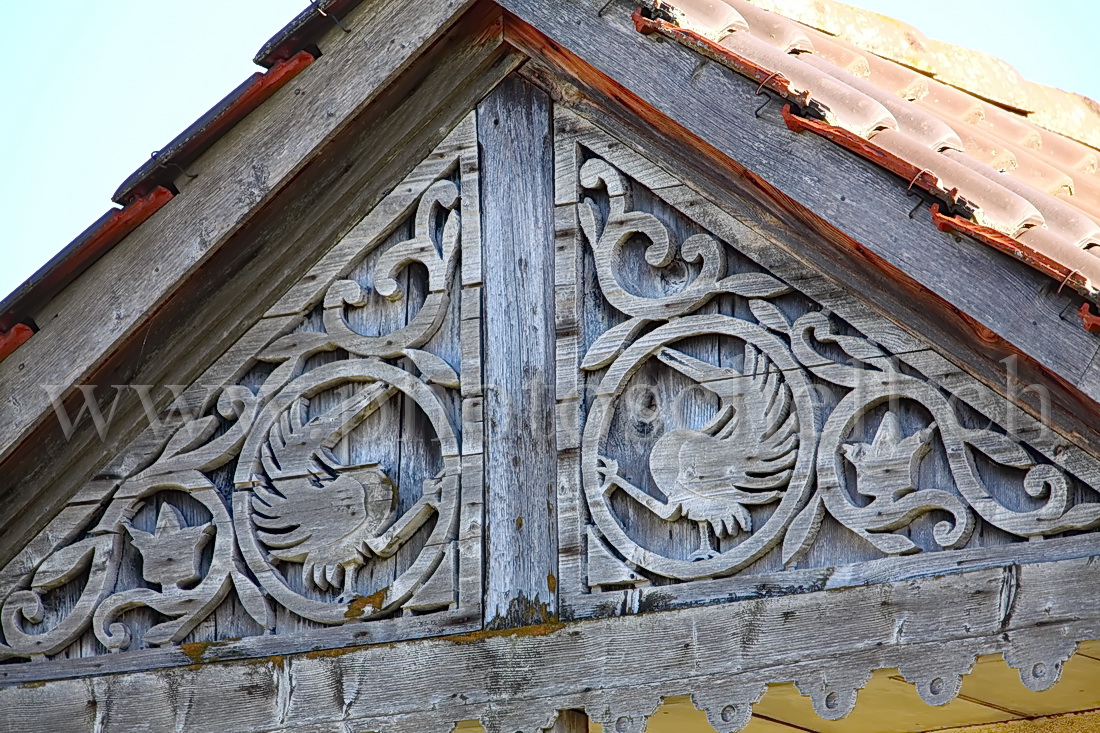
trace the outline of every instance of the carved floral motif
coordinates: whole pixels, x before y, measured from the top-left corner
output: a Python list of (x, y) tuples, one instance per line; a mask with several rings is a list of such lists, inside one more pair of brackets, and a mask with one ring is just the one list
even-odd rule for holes
[[(683, 581), (727, 575), (748, 567), (779, 545), (786, 566), (799, 562), (818, 539), (827, 515), (889, 557), (923, 550), (908, 532), (915, 521), (934, 513), (931, 541), (940, 549), (964, 548), (981, 521), (1020, 537), (1042, 537), (1100, 526), (1100, 503), (1092, 490), (1087, 500), (1075, 499), (1066, 469), (1032, 451), (988, 420), (975, 428), (951, 397), (830, 313), (813, 306), (791, 319), (777, 299), (793, 289), (770, 274), (736, 270), (724, 244), (708, 233), (688, 234), (679, 249), (666, 222), (639, 207), (635, 181), (589, 150), (577, 156), (575, 206), (581, 241), (607, 304), (628, 318), (601, 333), (578, 359), (595, 396), (584, 420), (581, 447), (582, 492), (592, 524), (588, 531), (589, 568), (607, 577), (589, 577), (590, 585), (637, 585), (636, 572)], [(636, 381), (662, 367), (687, 378), (691, 390), (708, 395), (717, 406), (700, 427), (674, 427), (656, 434), (642, 469), (626, 470), (616, 452), (638, 443), (622, 433)], [(626, 288), (624, 245), (644, 241), (646, 263), (657, 271), (679, 261), (697, 264), (679, 288), (649, 296)], [(697, 549), (655, 550), (631, 515), (639, 508), (667, 524), (691, 520), (699, 529)], [(679, 345), (701, 337), (707, 343), (727, 342), (720, 364), (688, 355)], [(982, 465), (1007, 475), (1015, 471), (1020, 502), (990, 489)], [(921, 465), (933, 455), (945, 465), (946, 481), (922, 478)], [(671, 406), (649, 407), (648, 425), (664, 425)], [(903, 428), (898, 406), (923, 422)], [(615, 497), (620, 493), (630, 497), (630, 507)], [(723, 296), (722, 306), (702, 307)], [(626, 566), (616, 572), (613, 557)]]
[[(230, 383), (207, 400), (205, 414), (161, 438), (159, 451), (119, 480), (99, 511), (38, 562), (0, 602), (0, 660), (57, 656), (90, 632), (110, 651), (181, 643), (232, 594), (257, 626), (268, 634), (287, 616), (331, 626), (447, 609), (456, 603), (462, 443), (458, 408), (464, 377), (431, 347), (448, 354), (478, 352), (479, 329), (441, 333), (448, 316), (477, 326), (481, 308), (476, 300), (462, 299), (457, 267), (463, 247), (475, 261), (480, 247), (476, 232), (464, 242), (462, 218), (477, 215), (477, 165), (471, 117), (444, 143), (454, 156), (429, 158), (380, 208), (390, 220), (371, 215), (296, 287), (302, 295), (280, 336), (253, 353), (248, 363), (227, 365), (238, 375), (252, 369), (263, 376), (252, 388)], [(402, 325), (377, 337), (356, 332), (345, 311), (376, 295), (390, 302), (402, 300), (405, 274), (413, 264), (427, 272), (425, 299), (405, 305)], [(426, 446), (422, 463), (399, 477), (375, 460), (351, 459), (352, 445), (360, 458), (376, 450), (369, 440), (391, 439)], [(409, 220), (412, 237), (383, 247), (391, 230)], [(362, 263), (371, 270), (371, 293), (349, 274)], [(354, 437), (371, 419), (383, 421), (368, 440)], [(140, 578), (129, 578), (128, 558), (140, 558)], [(310, 310), (320, 315), (311, 325), (301, 323)], [(479, 422), (465, 433), (473, 441)]]

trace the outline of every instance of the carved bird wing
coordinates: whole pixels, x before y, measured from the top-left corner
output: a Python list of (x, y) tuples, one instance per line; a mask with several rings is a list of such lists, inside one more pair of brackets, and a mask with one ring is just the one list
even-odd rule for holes
[(745, 372), (748, 378), (743, 381), (738, 408), (731, 421), (717, 432), (716, 437), (725, 442), (736, 457), (736, 463), (742, 475), (734, 482), (739, 488), (754, 491), (776, 490), (788, 485), (798, 454), (798, 421), (796, 412), (792, 408), (792, 392), (774, 363), (753, 346), (747, 344), (745, 350)]
[(336, 473), (340, 466), (329, 450), (337, 441), (392, 394), (392, 386), (376, 384), (321, 416), (303, 424), (301, 407), (297, 405), (283, 413), (270, 431), (261, 456), (265, 477), (252, 495), (253, 523), (258, 527), (257, 536), (277, 560), (302, 563), (307, 584), (323, 590), (342, 586), (346, 571), (362, 564), (368, 551), (364, 542), (378, 531), (394, 502), (396, 487), (380, 467), (373, 466), (351, 473)]
[(734, 534), (738, 530), (751, 531), (751, 518), (744, 506), (763, 504), (776, 500), (789, 482), (798, 453), (798, 424), (789, 387), (772, 361), (750, 344), (745, 345), (744, 373), (731, 368), (715, 366), (665, 347), (658, 355), (659, 359), (719, 396), (721, 402), (717, 415), (701, 430), (678, 430), (666, 434), (659, 439), (650, 455), (650, 470), (659, 487), (690, 519), (711, 524), (717, 534)]
[(745, 491), (768, 491), (782, 488), (789, 481), (798, 452), (798, 419), (792, 408), (792, 393), (775, 364), (751, 344), (745, 344), (744, 373), (731, 368), (715, 366), (666, 347), (657, 357), (719, 396), (721, 403), (717, 415), (698, 432), (714, 438), (712, 450), (695, 450), (691, 456), (681, 454), (681, 462), (688, 461), (689, 473), (701, 479), (721, 479)]

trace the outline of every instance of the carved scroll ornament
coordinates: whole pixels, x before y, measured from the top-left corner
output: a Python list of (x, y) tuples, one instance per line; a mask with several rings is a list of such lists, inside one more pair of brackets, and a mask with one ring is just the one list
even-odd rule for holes
[[(678, 249), (667, 223), (634, 205), (636, 183), (595, 152), (578, 154), (576, 219), (604, 300), (628, 319), (605, 329), (579, 357), (579, 369), (594, 396), (585, 418), (581, 443), (581, 486), (590, 526), (587, 547), (590, 585), (631, 586), (657, 577), (685, 581), (725, 576), (745, 569), (778, 547), (786, 567), (801, 561), (817, 540), (828, 516), (887, 556), (964, 548), (981, 521), (1024, 539), (1100, 527), (1100, 506), (1094, 486), (1082, 496), (1065, 468), (1031, 450), (987, 419), (973, 426), (950, 395), (819, 306), (793, 306), (790, 287), (770, 274), (732, 269), (724, 244), (706, 232), (687, 235)], [(695, 425), (679, 427), (670, 405), (649, 406), (649, 424), (674, 426), (654, 435), (630, 435), (628, 428), (638, 385), (662, 371), (688, 380), (688, 390), (706, 396), (714, 408)], [(626, 288), (624, 243), (646, 241), (645, 261), (655, 274), (678, 258), (693, 275), (673, 291), (650, 296)], [(642, 524), (694, 522), (698, 530), (697, 547), (654, 543), (634, 517), (640, 511), (652, 519)], [(993, 490), (983, 474), (986, 464), (1003, 476), (1016, 472), (1015, 497)], [(725, 344), (720, 363), (688, 355), (691, 343)], [(648, 439), (648, 458), (630, 470), (617, 453)], [(924, 548), (910, 535), (914, 522), (930, 514), (937, 518)], [(935, 484), (922, 477), (920, 467), (933, 456), (947, 467)], [(721, 307), (703, 306), (724, 296)]]
[[(461, 388), (479, 381), (477, 374), (460, 375), (453, 357), (480, 349), (441, 329), (447, 317), (477, 324), (480, 316), (476, 299), (460, 314), (458, 264), (462, 248), (476, 261), (478, 236), (463, 237), (462, 218), (477, 215), (476, 149), (471, 118), (442, 146), (455, 152), (429, 159), (380, 207), (389, 219), (370, 215), (292, 292), (306, 293), (294, 309), (324, 314), (306, 326), (302, 314), (289, 318), (286, 334), (255, 352), (251, 362), (263, 379), (251, 387), (230, 383), (208, 399), (202, 417), (178, 425), (148, 460), (119, 481), (85, 525), (67, 529), (71, 537), (34, 565), (0, 603), (0, 660), (53, 657), (91, 635), (110, 652), (181, 643), (232, 595), (261, 634), (308, 624), (332, 626), (445, 610), (456, 604), (462, 450)], [(379, 336), (361, 335), (345, 317), (346, 308), (364, 304), (369, 296), (400, 302), (411, 264), (427, 270), (424, 302), (402, 304), (404, 324)], [(388, 467), (371, 457), (382, 439), (426, 446), (422, 465), (396, 475), (391, 455)], [(350, 273), (362, 264), (370, 270), (370, 293)], [(467, 460), (479, 453), (474, 427), (468, 428)], [(402, 241), (388, 234), (408, 220), (412, 236)], [(248, 365), (228, 364), (229, 374), (248, 372)], [(460, 338), (479, 338), (479, 329), (471, 329)]]

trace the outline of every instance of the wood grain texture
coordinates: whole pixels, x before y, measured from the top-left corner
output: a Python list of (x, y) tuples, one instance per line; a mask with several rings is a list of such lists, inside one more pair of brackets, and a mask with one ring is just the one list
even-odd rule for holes
[[(560, 97), (584, 108), (593, 100), (646, 145), (690, 166), (695, 180), (719, 197), (747, 201), (761, 226), (799, 245), (799, 257), (840, 280), (879, 294), (877, 307), (897, 322), (944, 343), (989, 385), (1004, 390), (1004, 358), (1018, 355), (1020, 379), (1048, 387), (1050, 415), (1079, 446), (1096, 454), (1098, 407), (1082, 378), (1099, 345), (1071, 321), (1059, 318), (1068, 297), (1053, 292), (1056, 286), (1039, 274), (983, 246), (938, 234), (927, 217), (909, 218), (914, 203), (891, 176), (823, 140), (789, 132), (782, 123), (775, 103), (757, 116), (756, 85), (678, 45), (650, 39), (636, 32), (629, 17), (634, 5), (623, 0), (606, 5), (595, 0), (572, 3), (568, 14), (537, 0), (505, 0), (501, 4), (525, 22), (509, 25), (509, 37), (517, 46), (568, 76), (572, 83), (559, 89)], [(1035, 415), (1043, 409), (1033, 394), (1016, 396)], [(982, 287), (973, 286), (974, 272), (982, 273)]]
[[(89, 379), (101, 386), (96, 395), (111, 398), (110, 384), (151, 384), (153, 409), (164, 409), (173, 397), (165, 385), (187, 385), (199, 378), (206, 367), (243, 335), (251, 323), (275, 303), (275, 299), (384, 196), (502, 77), (514, 69), (520, 58), (501, 47), (499, 12), (495, 19), (490, 12), (468, 17), (416, 62), (347, 128), (327, 145), (321, 155), (276, 194), (271, 205), (252, 211), (252, 218), (191, 279), (181, 284), (175, 296)], [(146, 425), (143, 406), (132, 391), (123, 396), (106, 441), (102, 441), (86, 417), (67, 441), (56, 419), (44, 421), (0, 467), (0, 504), (3, 508), (0, 554), (4, 560), (44, 524), (45, 520), (103, 466), (103, 455), (121, 451)], [(67, 400), (64, 407), (75, 416), (79, 400)], [(217, 390), (219, 376), (208, 385)], [(32, 389), (29, 379), (19, 389)]]
[[(1100, 590), (1094, 563), (1084, 560), (1021, 566), (1010, 609), (1004, 604), (1002, 569), (981, 570), (960, 575), (711, 607), (539, 627), (511, 633), (487, 633), (347, 650), (340, 653), (284, 656), (263, 661), (197, 665), (187, 669), (114, 675), (17, 687), (9, 676), (0, 692), (0, 730), (23, 730), (33, 720), (53, 721), (55, 730), (93, 730), (97, 718), (123, 729), (150, 719), (190, 730), (325, 730), (334, 725), (387, 733), (450, 731), (456, 721), (480, 719), (489, 731), (533, 733), (552, 726), (558, 709), (585, 710), (593, 722), (637, 732), (665, 697), (691, 694), (718, 731), (736, 731), (738, 706), (752, 706), (767, 684), (794, 681), (828, 719), (874, 669), (899, 668), (904, 679), (919, 686), (969, 672), (977, 655), (1002, 654), (1028, 678), (1040, 663), (1050, 682), (1079, 639), (1100, 637), (1100, 617), (1090, 601)], [(813, 638), (812, 648), (791, 643), (791, 638)]]
[(488, 627), (523, 626), (556, 618), (557, 530), (553, 503), (555, 494), (554, 345), (554, 243), (551, 105), (547, 95), (516, 76), (505, 81), (477, 109), (482, 158), (485, 326), (484, 353), (487, 509), (488, 513), (486, 616)]

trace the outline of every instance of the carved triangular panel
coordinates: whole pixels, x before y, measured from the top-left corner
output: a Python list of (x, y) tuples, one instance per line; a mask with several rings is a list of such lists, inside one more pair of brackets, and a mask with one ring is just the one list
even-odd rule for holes
[(482, 474), (480, 402), (481, 280), (478, 161), (475, 120), (472, 113), (417, 168), (356, 225), (175, 403), (187, 419), (158, 417), (128, 449), (114, 459), (0, 574), (0, 657), (8, 671), (26, 660), (78, 658), (114, 652), (113, 669), (391, 641), (468, 626), (480, 619)]
[(897, 580), (967, 568), (1080, 557), (1100, 550), (1100, 537), (1087, 531), (1100, 526), (1100, 463), (956, 367), (933, 348), (904, 332), (763, 237), (749, 220), (733, 216), (621, 141), (560, 107), (556, 114), (558, 378), (563, 614), (584, 617)]

